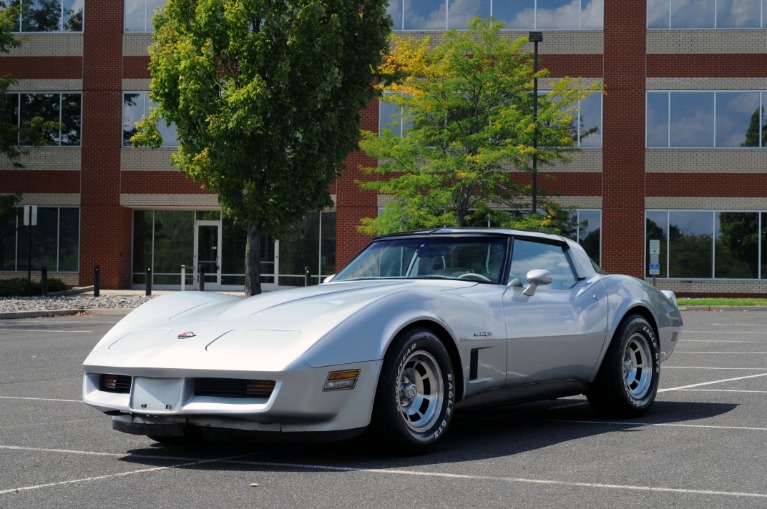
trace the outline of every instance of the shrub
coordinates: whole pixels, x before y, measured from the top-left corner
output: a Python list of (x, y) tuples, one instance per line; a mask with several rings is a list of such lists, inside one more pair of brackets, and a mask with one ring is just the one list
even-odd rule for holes
[[(0, 280), (0, 297), (27, 296), (27, 278), (14, 278), (6, 280)], [(48, 281), (48, 293), (66, 290), (66, 286), (62, 280), (51, 277)], [(38, 280), (32, 280), (30, 291), (31, 295), (41, 295), (41, 282)]]

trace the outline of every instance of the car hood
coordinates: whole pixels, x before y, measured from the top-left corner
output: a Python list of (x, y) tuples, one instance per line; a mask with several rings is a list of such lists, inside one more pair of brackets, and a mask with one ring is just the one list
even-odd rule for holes
[(86, 365), (136, 366), (169, 368), (178, 365), (204, 367), (208, 369), (257, 369), (266, 365), (271, 369), (282, 369), (351, 316), (376, 301), (403, 291), (418, 291), (437, 292), (470, 287), (476, 284), (457, 281), (366, 281), (342, 282), (268, 293), (246, 298), (194, 292), (179, 292), (156, 298), (127, 316), (101, 340), (86, 361)]

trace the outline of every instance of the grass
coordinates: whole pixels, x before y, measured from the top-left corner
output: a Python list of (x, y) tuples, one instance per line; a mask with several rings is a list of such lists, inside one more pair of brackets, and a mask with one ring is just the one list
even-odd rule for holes
[(767, 306), (767, 298), (678, 298), (678, 306), (737, 306), (741, 307), (752, 306)]

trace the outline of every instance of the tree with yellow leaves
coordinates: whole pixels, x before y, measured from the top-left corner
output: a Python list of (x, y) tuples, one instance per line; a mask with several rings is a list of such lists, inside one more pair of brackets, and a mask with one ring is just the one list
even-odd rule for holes
[[(448, 31), (437, 45), (429, 38), (421, 40), (393, 36), (392, 50), (385, 60), (384, 74), (390, 78), (380, 84), (382, 100), (396, 105), (395, 122), (399, 129), (384, 128), (381, 133), (365, 132), (360, 147), (378, 161), (378, 166), (364, 170), (380, 178), (360, 185), (392, 198), (378, 217), (364, 219), (360, 230), (371, 235), (426, 228), (481, 225), (559, 230), (568, 216), (554, 202), (541, 200), (538, 213), (520, 214), (529, 205), (530, 185), (519, 178), (521, 172), (532, 172), (533, 153), (541, 166), (557, 161), (568, 161), (570, 153), (576, 150), (573, 120), (578, 101), (600, 90), (599, 85), (584, 85), (580, 80), (567, 78), (551, 83), (550, 90), (538, 97), (537, 134), (533, 114), (534, 70), (532, 52), (523, 50), (528, 38), (512, 40), (502, 33), (503, 23), (475, 18), (465, 32)], [(538, 72), (538, 79), (549, 75), (545, 69)], [(533, 141), (537, 135), (537, 150)]]

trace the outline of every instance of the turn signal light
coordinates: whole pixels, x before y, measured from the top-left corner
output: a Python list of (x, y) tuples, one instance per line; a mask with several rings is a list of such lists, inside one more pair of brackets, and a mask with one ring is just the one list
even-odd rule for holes
[(355, 387), (359, 374), (360, 370), (347, 370), (343, 371), (337, 371), (329, 373), (323, 388), (324, 391), (343, 390), (353, 389)]

